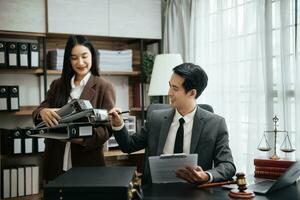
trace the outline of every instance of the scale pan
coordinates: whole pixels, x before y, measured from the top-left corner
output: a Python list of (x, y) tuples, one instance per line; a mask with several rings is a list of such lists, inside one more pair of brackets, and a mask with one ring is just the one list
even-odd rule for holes
[(284, 148), (286, 149), (279, 149), (282, 151), (287, 153), (294, 152), (296, 150), (294, 149)]
[(268, 147), (259, 147), (258, 150), (263, 151), (270, 151), (272, 149)]

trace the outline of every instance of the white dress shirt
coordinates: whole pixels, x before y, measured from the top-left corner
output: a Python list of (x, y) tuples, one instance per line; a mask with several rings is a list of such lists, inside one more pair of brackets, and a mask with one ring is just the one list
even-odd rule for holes
[(174, 117), (169, 130), (165, 145), (163, 150), (163, 154), (173, 154), (174, 150), (175, 142), (177, 131), (179, 127), (180, 123), (179, 124), (179, 119), (182, 118), (186, 121), (185, 122), (183, 125), (184, 129), (184, 136), (183, 149), (183, 153), (190, 154), (190, 148), (192, 132), (193, 122), (194, 117), (196, 110), (196, 106), (193, 111), (184, 116), (183, 116), (176, 110)]
[[(79, 85), (77, 86), (76, 86), (74, 81), (75, 79), (75, 75), (72, 77), (71, 82), (71, 89), (70, 96), (68, 102), (69, 102), (73, 99), (79, 99), (83, 90), (91, 75), (91, 72), (89, 72), (89, 73), (85, 75), (85, 77), (81, 80)], [(66, 171), (72, 168), (71, 150), (71, 142), (66, 142), (64, 155), (63, 162), (63, 171)]]

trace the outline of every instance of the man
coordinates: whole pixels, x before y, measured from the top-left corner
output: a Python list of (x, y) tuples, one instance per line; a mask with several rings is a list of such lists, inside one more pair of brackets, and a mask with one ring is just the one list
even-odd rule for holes
[(198, 166), (187, 166), (177, 171), (175, 175), (191, 183), (200, 184), (208, 182), (216, 182), (229, 179), (234, 175), (236, 171), (228, 141), (228, 133), (225, 121), (222, 117), (207, 111), (201, 108), (197, 105), (196, 100), (201, 94), (206, 87), (208, 79), (206, 73), (200, 66), (189, 63), (185, 63), (174, 67), (172, 76), (169, 81), (169, 90), (168, 95), (173, 108), (153, 111), (141, 133), (137, 133), (129, 136), (120, 113), (119, 109), (115, 108), (110, 111), (110, 118), (116, 140), (119, 144), (122, 151), (129, 153), (146, 148), (145, 157), (145, 164), (143, 172), (143, 183), (151, 183), (148, 157), (174, 153), (198, 154)]

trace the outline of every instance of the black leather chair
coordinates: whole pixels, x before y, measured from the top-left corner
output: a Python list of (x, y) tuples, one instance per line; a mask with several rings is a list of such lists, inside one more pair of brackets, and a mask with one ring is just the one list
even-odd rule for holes
[[(169, 104), (162, 104), (157, 103), (153, 104), (150, 104), (147, 109), (147, 118), (148, 120), (151, 114), (154, 110), (159, 110), (164, 109), (171, 108), (171, 105)], [(210, 112), (214, 113), (214, 111), (212, 107), (213, 106), (211, 106), (208, 104), (198, 104), (200, 107)]]

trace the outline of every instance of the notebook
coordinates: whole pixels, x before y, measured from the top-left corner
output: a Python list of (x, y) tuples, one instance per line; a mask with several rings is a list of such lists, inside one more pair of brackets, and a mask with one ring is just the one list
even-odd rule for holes
[(257, 182), (253, 184), (250, 184), (247, 188), (255, 192), (256, 193), (264, 194), (272, 192), (280, 189), (290, 185), (297, 181), (297, 180), (300, 176), (300, 161), (296, 161), (293, 165), (288, 168), (279, 178), (280, 179), (275, 180), (271, 180), (267, 179)]

